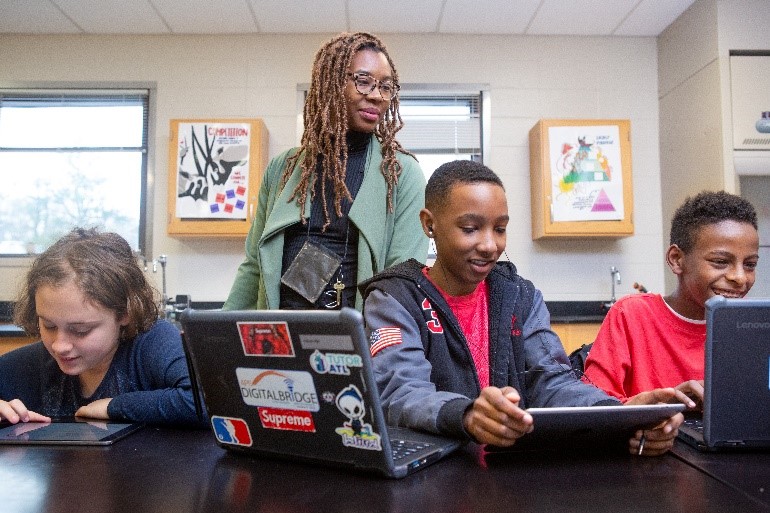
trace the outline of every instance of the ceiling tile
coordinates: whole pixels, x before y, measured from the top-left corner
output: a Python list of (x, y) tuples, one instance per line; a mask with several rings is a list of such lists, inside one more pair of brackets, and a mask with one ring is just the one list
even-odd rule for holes
[(640, 0), (584, 0), (576, 1), (554, 0), (543, 0), (542, 6), (538, 11), (532, 23), (527, 31), (527, 34), (574, 35), (610, 35), (626, 16)]
[(220, 34), (225, 33), (252, 33), (258, 31), (257, 24), (251, 12), (248, 0), (150, 0), (173, 33), (178, 34), (197, 33), (201, 34), (206, 33)]
[(478, 0), (471, 2), (464, 0), (446, 0), (439, 29), (443, 33), (472, 33), (495, 34), (523, 34), (542, 0), (519, 0), (515, 1), (485, 0)]
[(0, 33), (36, 33), (43, 34), (92, 33), (97, 34), (124, 33), (141, 34), (194, 33), (198, 34), (253, 33), (334, 33), (359, 30), (379, 33), (427, 33), (581, 35), (656, 36), (696, 0), (416, 0), (229, 0), (0, 0)]
[(440, 13), (443, 0), (390, 0), (386, 2), (377, 0), (348, 0), (348, 6), (350, 21), (350, 29), (356, 31), (364, 31), (376, 34), (383, 33), (408, 33), (412, 32), (427, 33), (436, 32)]
[(169, 33), (168, 29), (149, 3), (145, 0), (126, 1), (122, 0), (50, 0), (55, 4), (70, 18), (87, 33), (117, 34), (122, 33)]
[(266, 33), (335, 33), (345, 31), (347, 27), (347, 23), (344, 0), (249, 0), (253, 8), (260, 31)]
[(0, 33), (81, 33), (80, 28), (71, 21), (48, 0), (1, 0), (0, 5)]
[(666, 0), (664, 3), (659, 0), (644, 0), (630, 14), (615, 31), (612, 35), (627, 36), (657, 36), (664, 30), (696, 0)]

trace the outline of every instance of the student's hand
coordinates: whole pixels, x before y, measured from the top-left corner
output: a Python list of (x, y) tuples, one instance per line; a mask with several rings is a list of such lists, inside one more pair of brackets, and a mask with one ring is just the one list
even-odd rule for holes
[(694, 408), (687, 408), (692, 409), (702, 410), (702, 407), (704, 395), (704, 380), (688, 380), (676, 386), (675, 389), (681, 391), (697, 404)]
[(512, 387), (499, 388), (495, 387), (488, 387), (483, 389), (480, 395), (465, 413), (463, 423), (466, 431), (479, 443), (505, 447), (513, 445), (518, 438), (533, 430), (533, 421), (532, 416), (518, 406), (520, 399), (518, 392)]
[[(682, 413), (677, 413), (653, 428), (644, 430), (638, 430), (629, 441), (629, 453), (646, 456), (656, 456), (661, 455), (671, 449), (678, 433), (678, 428), (684, 420)], [(626, 405), (682, 402), (690, 408), (695, 407), (695, 403), (682, 391), (672, 388), (663, 388), (641, 393), (626, 400)]]
[(92, 402), (87, 405), (81, 407), (75, 412), (75, 416), (80, 417), (109, 420), (109, 417), (107, 412), (107, 408), (112, 398), (106, 398), (104, 399), (100, 399)]
[(9, 402), (0, 400), (0, 420), (5, 420), (13, 424), (20, 422), (51, 422), (51, 418), (29, 410), (26, 407), (19, 399), (14, 399)]
[(675, 403), (680, 402), (685, 404), (689, 408), (694, 408), (696, 404), (686, 393), (678, 388), (661, 388), (643, 392), (629, 398), (624, 404), (631, 405), (656, 404), (659, 403)]

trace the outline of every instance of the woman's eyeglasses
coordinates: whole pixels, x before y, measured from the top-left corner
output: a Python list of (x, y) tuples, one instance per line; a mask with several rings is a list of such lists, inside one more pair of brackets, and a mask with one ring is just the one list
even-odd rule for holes
[(390, 81), (380, 81), (369, 75), (364, 73), (348, 73), (348, 75), (354, 82), (357, 91), (363, 95), (368, 95), (372, 93), (376, 87), (378, 88), (381, 96), (384, 100), (389, 101), (396, 97), (401, 86)]

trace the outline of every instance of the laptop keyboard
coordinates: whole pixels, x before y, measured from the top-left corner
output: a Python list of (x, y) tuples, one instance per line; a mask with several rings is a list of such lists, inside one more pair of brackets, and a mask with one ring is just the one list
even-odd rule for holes
[(400, 439), (391, 439), (391, 444), (394, 460), (397, 461), (411, 457), (414, 453), (433, 446), (433, 444), (425, 442), (418, 442)]
[(683, 424), (689, 428), (694, 430), (700, 433), (703, 433), (704, 428), (702, 419), (696, 419), (685, 419)]

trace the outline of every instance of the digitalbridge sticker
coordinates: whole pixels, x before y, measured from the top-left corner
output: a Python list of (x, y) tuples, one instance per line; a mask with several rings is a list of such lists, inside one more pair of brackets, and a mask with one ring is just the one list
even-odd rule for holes
[(293, 410), (318, 411), (320, 407), (312, 376), (309, 372), (266, 369), (239, 368), (235, 370), (244, 403), (253, 406)]

